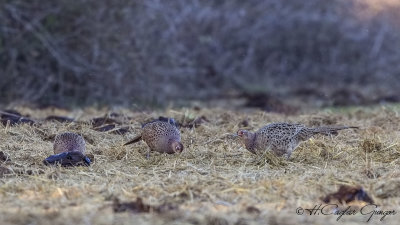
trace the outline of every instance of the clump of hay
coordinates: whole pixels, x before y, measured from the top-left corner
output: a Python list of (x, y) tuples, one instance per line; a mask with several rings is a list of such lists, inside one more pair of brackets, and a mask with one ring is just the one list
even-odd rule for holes
[(258, 156), (256, 160), (256, 164), (263, 167), (263, 166), (267, 165), (271, 167), (272, 168), (279, 167), (283, 167), (287, 165), (287, 161), (285, 157), (280, 157), (276, 155), (270, 151), (268, 151), (258, 154)]
[(383, 146), (383, 145), (380, 141), (376, 139), (367, 138), (363, 140), (362, 140), (359, 145), (363, 152), (364, 151), (365, 153), (369, 153), (382, 150)]

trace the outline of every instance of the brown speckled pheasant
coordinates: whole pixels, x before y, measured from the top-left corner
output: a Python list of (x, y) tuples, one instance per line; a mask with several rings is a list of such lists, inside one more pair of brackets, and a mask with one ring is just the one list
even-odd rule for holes
[(356, 127), (343, 126), (337, 127), (323, 127), (309, 128), (302, 124), (278, 123), (272, 123), (258, 130), (257, 132), (253, 133), (246, 130), (240, 130), (236, 133), (245, 145), (247, 150), (255, 154), (258, 152), (267, 151), (271, 151), (277, 155), (280, 156), (286, 155), (288, 159), (292, 153), (302, 141), (305, 141), (310, 138), (315, 134), (332, 135), (337, 135), (337, 131), (345, 129), (354, 128), (358, 128)]
[(86, 149), (86, 146), (85, 141), (83, 137), (75, 133), (70, 132), (67, 132), (56, 135), (53, 146), (54, 153), (57, 154), (64, 152), (69, 152), (76, 151), (80, 152), (84, 154)]
[(52, 155), (44, 160), (44, 164), (54, 164), (59, 163), (63, 166), (73, 166), (82, 164), (82, 163), (86, 165), (90, 165), (90, 159), (84, 155), (86, 148), (85, 141), (83, 137), (77, 134), (68, 132), (56, 135), (54, 142), (53, 148), (55, 155)]
[(184, 148), (181, 142), (180, 132), (177, 127), (176, 122), (172, 119), (161, 118), (160, 119), (147, 123), (142, 126), (142, 133), (136, 137), (132, 140), (124, 144), (125, 145), (135, 143), (141, 140), (145, 141), (148, 146), (149, 146), (150, 150), (156, 151), (162, 153), (166, 153), (170, 154), (182, 152)]

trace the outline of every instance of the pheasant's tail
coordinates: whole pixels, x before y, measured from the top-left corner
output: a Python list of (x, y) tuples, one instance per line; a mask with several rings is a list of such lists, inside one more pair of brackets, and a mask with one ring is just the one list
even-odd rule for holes
[(317, 133), (325, 135), (337, 135), (339, 130), (350, 129), (357, 129), (360, 127), (352, 126), (343, 126), (339, 127), (319, 127), (314, 129), (314, 133)]
[(141, 139), (142, 141), (142, 137), (143, 136), (139, 135), (137, 136), (130, 141), (124, 144), (124, 146), (127, 145), (135, 143), (140, 141)]

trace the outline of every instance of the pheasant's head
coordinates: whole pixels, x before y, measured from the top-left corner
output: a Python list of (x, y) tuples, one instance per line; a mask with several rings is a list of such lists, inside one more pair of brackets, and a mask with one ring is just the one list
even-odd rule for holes
[(247, 130), (245, 130), (241, 129), (237, 131), (237, 136), (238, 134), (239, 138), (243, 140), (249, 138), (250, 134), (251, 133)]
[(178, 141), (173, 141), (171, 144), (172, 152), (175, 153), (181, 153), (183, 151), (184, 147), (182, 143)]
[(245, 144), (247, 150), (248, 149), (249, 151), (253, 151), (254, 148), (255, 134), (247, 130), (245, 130), (241, 129), (237, 131), (237, 135), (241, 141)]

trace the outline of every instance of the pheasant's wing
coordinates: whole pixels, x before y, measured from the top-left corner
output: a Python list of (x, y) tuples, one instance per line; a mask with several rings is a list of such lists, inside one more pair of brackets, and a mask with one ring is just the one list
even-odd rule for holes
[(293, 137), (297, 135), (302, 129), (306, 128), (304, 125), (300, 124), (280, 123), (271, 123), (264, 127), (257, 132), (262, 133), (263, 133), (264, 136), (268, 136), (270, 138), (281, 139), (285, 139)]
[(312, 137), (314, 134), (310, 128), (306, 127), (303, 125), (304, 126), (299, 126), (294, 128), (293, 131), (293, 136), (292, 134), (291, 139), (298, 141), (304, 141)]

